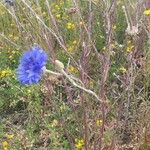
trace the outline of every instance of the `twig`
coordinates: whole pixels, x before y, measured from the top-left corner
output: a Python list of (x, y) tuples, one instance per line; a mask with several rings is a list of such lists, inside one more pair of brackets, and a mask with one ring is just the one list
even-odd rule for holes
[(58, 73), (48, 70), (44, 68), (44, 72), (48, 72), (48, 73), (60, 76), (63, 75), (72, 83), (72, 85), (84, 91), (89, 94), (90, 94), (96, 98), (98, 100), (96, 101), (103, 102), (97, 95), (96, 93), (90, 90), (85, 88), (85, 87), (79, 85), (73, 80), (74, 79), (70, 77), (72, 76), (70, 76), (65, 72), (63, 67), (59, 65), (62, 64), (61, 62), (57, 60), (56, 62), (55, 60), (55, 62), (57, 66), (56, 66), (58, 70), (60, 73)]

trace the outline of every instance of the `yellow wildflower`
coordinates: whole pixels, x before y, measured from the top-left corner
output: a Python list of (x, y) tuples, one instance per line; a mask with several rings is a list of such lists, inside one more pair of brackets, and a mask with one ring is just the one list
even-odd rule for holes
[(12, 38), (14, 36), (11, 34), (9, 34), (9, 38)]
[(16, 51), (19, 51), (19, 48), (16, 48)]
[(10, 54), (9, 59), (12, 59), (12, 55), (11, 56)]
[(119, 0), (117, 1), (117, 5), (119, 5), (123, 2), (120, 0)]
[(94, 83), (91, 79), (88, 83), (89, 88), (93, 88), (94, 87)]
[(42, 13), (43, 17), (46, 17), (46, 12), (44, 12)]
[(78, 73), (77, 67), (76, 69), (74, 66), (69, 66), (68, 68), (68, 72), (71, 73)]
[(31, 93), (31, 90), (29, 89), (26, 91), (29, 93)]
[(14, 41), (16, 41), (20, 38), (18, 36), (14, 36)]
[(62, 1), (60, 1), (59, 4), (61, 6), (65, 3)]
[(127, 72), (126, 68), (122, 67), (119, 68), (119, 69), (123, 74)]
[(102, 51), (106, 51), (106, 47), (104, 46), (102, 49)]
[(69, 53), (73, 52), (74, 48), (75, 47), (71, 46), (69, 48), (68, 46), (68, 50), (67, 48), (68, 52), (71, 52)]
[(132, 51), (134, 47), (135, 46), (129, 46), (126, 48), (126, 52), (128, 52), (128, 53)]
[(134, 47), (131, 41), (128, 41), (127, 44), (126, 52), (129, 53), (132, 51)]
[(17, 52), (14, 50), (12, 50), (12, 54), (15, 54)]
[(22, 7), (23, 12), (26, 8), (24, 7)]
[(84, 140), (82, 139), (75, 139), (75, 146), (77, 150), (81, 150), (83, 148), (84, 144)]
[(59, 5), (55, 5), (55, 9), (60, 10), (60, 9)]
[(37, 6), (35, 5), (33, 5), (32, 8), (35, 12), (37, 10)]
[(112, 44), (111, 45), (114, 50), (116, 47), (115, 43), (114, 43)]
[(51, 124), (51, 127), (56, 127), (58, 124), (58, 122), (55, 118)]
[(96, 126), (101, 126), (103, 121), (100, 119), (96, 119)]
[(15, 25), (12, 23), (9, 25), (12, 27)]
[(56, 13), (56, 10), (54, 9), (52, 9), (52, 13)]
[(4, 136), (8, 139), (12, 139), (14, 136), (14, 134), (7, 134)]
[(60, 19), (61, 15), (59, 14), (57, 14), (56, 17), (58, 19)]
[(31, 96), (32, 91), (29, 89), (27, 91), (27, 95), (30, 96)]
[(0, 70), (0, 78), (6, 77), (11, 75), (12, 73), (10, 69), (8, 68), (4, 70)]
[(63, 112), (64, 110), (64, 106), (60, 106), (60, 112)]
[(75, 25), (73, 23), (69, 22), (67, 24), (67, 29), (70, 30), (74, 29)]
[(77, 41), (75, 39), (73, 42), (73, 45), (76, 45), (77, 43)]
[(2, 144), (3, 146), (3, 150), (8, 150), (8, 142), (7, 141), (3, 141)]
[(98, 22), (96, 22), (97, 25), (101, 25), (100, 24), (99, 20)]
[(60, 112), (63, 113), (67, 108), (65, 103), (63, 103), (59, 108)]
[(117, 30), (115, 29), (117, 28), (115, 24), (112, 28), (113, 30)]
[(150, 9), (146, 10), (142, 13), (145, 15), (150, 15)]

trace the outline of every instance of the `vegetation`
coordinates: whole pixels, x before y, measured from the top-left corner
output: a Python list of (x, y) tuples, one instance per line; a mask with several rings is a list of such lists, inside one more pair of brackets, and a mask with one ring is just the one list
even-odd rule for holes
[[(133, 0), (52, 0), (6, 0), (0, 2), (0, 149), (7, 150), (20, 150), (24, 149), (31, 150), (113, 150), (150, 150), (150, 48), (150, 4), (149, 0), (143, 0), (139, 1)], [(27, 85), (20, 84), (17, 79), (16, 70), (20, 62), (20, 58), (25, 51), (30, 49), (36, 45), (45, 51), (48, 58), (46, 67), (49, 71), (43, 73), (40, 80), (37, 84)]]

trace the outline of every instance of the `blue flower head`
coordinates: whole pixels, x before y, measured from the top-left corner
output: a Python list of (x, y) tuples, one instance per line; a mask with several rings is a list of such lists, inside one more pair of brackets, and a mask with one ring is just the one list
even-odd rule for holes
[(45, 52), (38, 47), (33, 47), (28, 51), (24, 52), (24, 53), (21, 58), (20, 61), (20, 63), (17, 69), (17, 79), (21, 84), (25, 84), (30, 85), (36, 83), (40, 80), (41, 75), (43, 71), (43, 67), (45, 66), (47, 60), (47, 56)]

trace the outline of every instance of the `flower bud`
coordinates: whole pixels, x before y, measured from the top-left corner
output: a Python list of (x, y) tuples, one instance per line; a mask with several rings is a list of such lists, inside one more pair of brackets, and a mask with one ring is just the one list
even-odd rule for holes
[(55, 60), (55, 64), (57, 68), (58, 71), (60, 71), (64, 69), (64, 64), (58, 60)]

